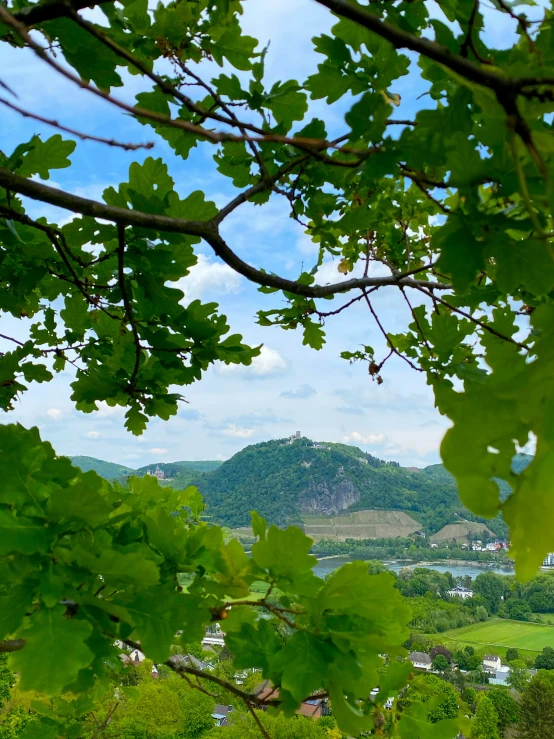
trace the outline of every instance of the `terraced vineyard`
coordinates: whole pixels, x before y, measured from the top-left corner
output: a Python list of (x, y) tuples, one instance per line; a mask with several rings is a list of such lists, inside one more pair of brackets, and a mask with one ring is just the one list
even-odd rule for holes
[(421, 529), (421, 524), (408, 515), (401, 511), (391, 510), (365, 510), (354, 513), (332, 517), (314, 516), (303, 516), (305, 533), (316, 541), (323, 539), (341, 541), (348, 539), (370, 539), (403, 537), (408, 536)]

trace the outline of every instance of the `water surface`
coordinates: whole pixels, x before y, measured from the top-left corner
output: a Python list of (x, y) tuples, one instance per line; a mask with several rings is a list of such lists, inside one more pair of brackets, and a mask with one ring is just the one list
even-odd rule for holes
[[(385, 561), (384, 563), (391, 571), (398, 571), (405, 567), (413, 568), (418, 567), (423, 567), (434, 570), (441, 573), (449, 572), (455, 577), (460, 577), (469, 576), (473, 578), (484, 572), (491, 572), (501, 575), (514, 575), (516, 570), (510, 565), (501, 565), (497, 563), (479, 563), (473, 562), (461, 563), (458, 561), (450, 563), (447, 560), (430, 564), (418, 562), (408, 561)], [(319, 560), (314, 570), (315, 574), (321, 577), (325, 577), (329, 573), (346, 563), (358, 560), (360, 559), (354, 556), (338, 556)]]

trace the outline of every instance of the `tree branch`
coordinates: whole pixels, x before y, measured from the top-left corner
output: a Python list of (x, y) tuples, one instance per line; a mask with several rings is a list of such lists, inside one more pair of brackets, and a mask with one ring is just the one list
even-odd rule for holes
[(136, 144), (119, 142), (113, 139), (108, 139), (88, 134), (83, 133), (65, 126), (54, 120), (45, 118), (39, 115), (26, 110), (16, 105), (5, 99), (0, 97), (0, 103), (20, 114), (24, 117), (30, 118), (68, 133), (81, 139), (93, 141), (114, 147), (118, 147), (128, 151), (134, 151), (140, 149), (152, 149), (154, 146), (154, 142), (140, 143)]
[(97, 6), (102, 4), (113, 3), (113, 0), (73, 0), (48, 0), (45, 2), (40, 2), (13, 12), (13, 16), (21, 23), (28, 27), (34, 26), (43, 22), (67, 16), (70, 9), (76, 11)]
[(10, 653), (21, 650), (25, 647), (26, 643), (25, 639), (13, 639), (11, 640), (6, 640), (0, 641), (0, 653)]
[(133, 305), (127, 289), (124, 268), (125, 270), (125, 228), (123, 224), (118, 224), (118, 281), (123, 300), (125, 311), (125, 316), (130, 325), (133, 336), (135, 348), (135, 362), (131, 376), (128, 385), (128, 390), (132, 395), (137, 387), (135, 387), (140, 367), (141, 349), (140, 339), (134, 316)]
[(220, 235), (217, 228), (218, 216), (209, 222), (193, 221), (112, 206), (89, 200), (20, 176), (0, 167), (0, 186), (29, 197), (79, 213), (125, 225), (136, 226), (154, 230), (200, 236), (205, 239), (219, 257), (237, 272), (256, 284), (286, 291), (299, 296), (314, 298), (322, 298), (356, 289), (371, 287), (395, 286), (431, 288), (435, 290), (451, 290), (451, 284), (413, 279), (402, 274), (382, 277), (356, 278), (342, 282), (323, 286), (315, 285), (304, 285), (277, 275), (259, 270), (243, 261), (227, 244)]

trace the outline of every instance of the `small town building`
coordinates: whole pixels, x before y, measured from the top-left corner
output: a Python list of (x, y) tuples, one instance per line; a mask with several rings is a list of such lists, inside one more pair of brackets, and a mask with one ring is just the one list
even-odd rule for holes
[(473, 592), (471, 589), (459, 586), (455, 586), (457, 587), (451, 589), (446, 592), (451, 597), (458, 597), (464, 599), (473, 597)]
[(551, 553), (547, 554), (543, 562), (543, 566), (554, 566), (554, 553)]
[(482, 662), (482, 666), (484, 671), (491, 673), (495, 673), (502, 669), (501, 657), (494, 655), (485, 655)]
[(414, 651), (409, 654), (408, 658), (415, 668), (428, 671), (431, 670), (432, 664), (432, 659), (428, 654), (423, 652)]
[[(319, 697), (315, 695), (310, 698), (303, 701), (296, 713), (311, 718), (316, 719), (330, 714), (329, 702), (326, 696)], [(254, 692), (259, 699), (267, 701), (276, 700), (279, 698), (279, 689), (274, 686), (268, 679), (256, 687)]]
[(215, 722), (215, 726), (223, 726), (227, 725), (228, 721), (227, 720), (228, 714), (234, 710), (232, 706), (219, 704), (215, 704), (214, 711), (211, 715)]
[(489, 684), (507, 686), (508, 684), (508, 678), (512, 669), (507, 665), (501, 665), (501, 669), (497, 670), (494, 675), (489, 677)]

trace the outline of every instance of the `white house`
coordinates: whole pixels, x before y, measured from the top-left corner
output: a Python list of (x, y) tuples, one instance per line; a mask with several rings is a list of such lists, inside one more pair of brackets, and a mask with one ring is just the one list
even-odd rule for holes
[[(390, 709), (393, 707), (394, 699), (389, 697), (385, 702), (384, 704), (384, 708)], [(373, 701), (378, 694), (380, 689), (378, 688), (374, 688), (373, 690), (372, 688), (370, 695), (370, 699)]]
[(543, 566), (554, 566), (554, 553), (551, 553), (547, 554), (543, 562)]
[(508, 684), (507, 680), (511, 670), (509, 666), (505, 665), (501, 665), (501, 669), (496, 671), (493, 677), (489, 677), (489, 684), (506, 686)]
[(491, 673), (495, 673), (502, 669), (501, 658), (495, 655), (485, 655), (482, 662), (483, 669), (487, 672)]
[(431, 670), (432, 664), (432, 660), (428, 654), (421, 652), (414, 651), (409, 654), (408, 658), (415, 668), (428, 671)]
[(473, 597), (473, 590), (464, 587), (458, 586), (448, 591), (447, 590), (448, 595), (452, 597), (458, 597), (464, 599)]

